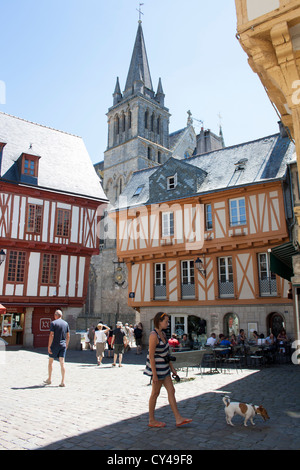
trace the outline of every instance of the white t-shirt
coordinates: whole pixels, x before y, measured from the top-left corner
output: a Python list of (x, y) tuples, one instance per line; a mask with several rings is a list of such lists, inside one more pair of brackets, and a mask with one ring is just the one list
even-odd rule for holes
[(96, 332), (95, 330), (96, 339), (96, 343), (102, 343), (106, 342), (107, 338), (106, 334), (105, 332), (101, 330), (97, 330)]
[(211, 337), (207, 339), (207, 341), (206, 345), (213, 346), (214, 346), (217, 340), (216, 338)]

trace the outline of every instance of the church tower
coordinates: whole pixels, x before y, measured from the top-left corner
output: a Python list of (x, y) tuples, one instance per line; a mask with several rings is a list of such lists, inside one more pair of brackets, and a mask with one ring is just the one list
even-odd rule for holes
[(169, 111), (164, 104), (165, 96), (163, 90), (161, 79), (159, 79), (156, 94), (153, 88), (144, 39), (141, 20), (140, 19), (128, 74), (123, 94), (118, 77), (113, 95), (113, 105), (107, 112), (108, 124), (108, 144), (104, 156), (103, 187), (108, 198), (112, 205), (116, 202), (120, 194), (128, 182), (133, 172), (142, 169), (163, 163), (171, 156), (169, 141)]

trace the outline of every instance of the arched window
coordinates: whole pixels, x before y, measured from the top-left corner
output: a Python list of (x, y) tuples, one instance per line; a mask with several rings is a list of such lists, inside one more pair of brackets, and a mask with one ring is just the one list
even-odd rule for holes
[(160, 126), (161, 122), (160, 117), (158, 117), (157, 122), (157, 133), (159, 136), (160, 132)]
[(125, 113), (123, 113), (122, 116), (122, 132), (125, 132), (126, 128), (126, 120)]
[(152, 151), (151, 153), (151, 147), (148, 147), (147, 152), (147, 156), (150, 161), (151, 159), (151, 155)]
[(149, 119), (149, 114), (148, 109), (145, 113), (145, 129), (148, 129), (148, 123), (149, 125), (148, 121)]
[(158, 151), (158, 163), (161, 164), (162, 163), (161, 160), (161, 153), (162, 152)]
[(123, 189), (123, 179), (124, 178), (120, 177), (118, 185), (118, 194), (119, 192), (118, 196), (119, 195), (122, 193)]
[(130, 110), (128, 112), (128, 129), (131, 129), (132, 121), (132, 114)]
[(119, 117), (118, 114), (115, 118), (115, 134), (118, 135), (120, 130), (120, 124)]
[(154, 132), (154, 122), (155, 116), (154, 118), (154, 113), (152, 113), (151, 118), (151, 131)]
[(237, 336), (239, 332), (239, 319), (237, 315), (233, 313), (227, 313), (224, 317), (224, 334), (230, 338), (232, 334), (236, 335)]

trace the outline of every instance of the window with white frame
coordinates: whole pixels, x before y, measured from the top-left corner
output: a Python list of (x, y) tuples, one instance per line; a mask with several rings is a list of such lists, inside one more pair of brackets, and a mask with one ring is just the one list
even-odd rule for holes
[(269, 257), (267, 253), (259, 253), (258, 256), (259, 283), (260, 291), (260, 295), (262, 296), (277, 295), (277, 288), (276, 275), (270, 271)]
[(212, 210), (212, 205), (210, 204), (206, 204), (205, 207), (205, 220), (206, 230), (212, 230), (213, 228)]
[(175, 189), (177, 185), (177, 172), (176, 174), (167, 178), (167, 189), (170, 190)]
[(231, 297), (234, 295), (233, 272), (232, 257), (228, 256), (229, 257), (221, 257), (218, 259), (219, 281), (219, 297)]
[(172, 212), (164, 212), (166, 213), (162, 213), (162, 237), (167, 237), (174, 236), (174, 213)]
[(181, 266), (182, 264), (182, 283), (185, 284), (194, 284), (194, 261), (192, 260), (184, 260), (186, 261), (182, 261)]
[(158, 285), (166, 285), (166, 263), (156, 263), (155, 266), (155, 284)]
[(246, 213), (245, 198), (236, 198), (238, 199), (233, 199), (229, 200), (230, 218), (230, 225), (233, 226), (237, 226), (246, 224)]
[(155, 299), (159, 299), (166, 298), (166, 263), (157, 263), (154, 265), (155, 269), (155, 273), (154, 271), (155, 278), (154, 293), (154, 297)]
[(181, 276), (182, 280), (181, 289), (182, 298), (194, 298), (195, 296), (195, 282), (194, 265), (194, 261), (192, 260), (185, 260), (181, 261)]

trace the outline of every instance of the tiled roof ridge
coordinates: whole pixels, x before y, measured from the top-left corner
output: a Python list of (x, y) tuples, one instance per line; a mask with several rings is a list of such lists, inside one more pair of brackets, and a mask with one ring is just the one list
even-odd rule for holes
[(47, 129), (64, 134), (81, 139), (82, 137), (68, 132), (50, 127), (42, 124), (27, 120), (23, 118), (6, 113), (2, 111), (0, 111), (0, 114), (25, 122), (29, 124), (33, 124), (33, 125), (41, 127)]
[(257, 142), (272, 138), (273, 137), (280, 136), (280, 132), (259, 138), (245, 142), (237, 144), (214, 150), (210, 150), (210, 151), (189, 157), (188, 157), (184, 160), (189, 160), (201, 157), (205, 155), (211, 154), (228, 150), (235, 148), (244, 146)]

